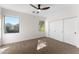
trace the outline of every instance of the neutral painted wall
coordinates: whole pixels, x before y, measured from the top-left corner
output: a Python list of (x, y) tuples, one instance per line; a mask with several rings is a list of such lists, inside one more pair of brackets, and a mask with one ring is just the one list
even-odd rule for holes
[(40, 17), (27, 14), (21, 13), (18, 12), (5, 9), (2, 9), (3, 21), (3, 30), (4, 28), (4, 16), (20, 16), (20, 32), (18, 33), (4, 33), (4, 29), (3, 32), (3, 44), (6, 44), (20, 41), (32, 39), (41, 37), (45, 36), (45, 33), (39, 32), (39, 21), (44, 19)]

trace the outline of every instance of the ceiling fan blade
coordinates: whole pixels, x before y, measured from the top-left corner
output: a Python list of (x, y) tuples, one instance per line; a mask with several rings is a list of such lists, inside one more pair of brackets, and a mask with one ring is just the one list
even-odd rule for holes
[(38, 4), (38, 9), (40, 9), (40, 4)]
[(38, 9), (38, 8), (31, 4), (29, 5), (33, 7), (37, 9)]
[(47, 7), (43, 8), (40, 8), (40, 10), (46, 10), (50, 8), (51, 7)]

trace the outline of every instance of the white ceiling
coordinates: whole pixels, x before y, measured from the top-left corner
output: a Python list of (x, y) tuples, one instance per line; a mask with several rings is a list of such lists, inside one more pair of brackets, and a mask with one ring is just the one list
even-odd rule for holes
[[(39, 11), (41, 12), (39, 14), (33, 13), (33, 11), (37, 11), (38, 10), (32, 7), (28, 4), (0, 4), (1, 7), (4, 8), (16, 11), (26, 13), (38, 16), (46, 17), (52, 12), (51, 9), (52, 11), (54, 6), (50, 4), (42, 4), (42, 6), (40, 7), (50, 6), (50, 9), (46, 10)], [(35, 6), (37, 6), (36, 4)]]
[[(30, 14), (43, 17), (46, 17), (50, 15), (56, 15), (60, 14), (58, 15), (63, 14), (74, 14), (79, 12), (79, 4), (42, 4), (42, 7), (49, 6), (50, 6), (50, 9), (46, 10), (43, 11), (43, 9), (39, 14), (31, 13), (34, 11), (38, 11), (36, 9), (32, 7), (28, 4), (0, 4), (1, 7), (4, 8), (16, 11)], [(36, 3), (35, 6), (37, 6)]]

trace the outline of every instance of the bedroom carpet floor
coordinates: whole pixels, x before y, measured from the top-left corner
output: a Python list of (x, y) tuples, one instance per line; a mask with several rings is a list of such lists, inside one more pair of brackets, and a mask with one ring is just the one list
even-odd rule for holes
[[(29, 40), (24, 41), (10, 44), (5, 45), (1, 47), (0, 48), (0, 53), (3, 54), (79, 54), (79, 48), (76, 48), (75, 46), (62, 42), (49, 38), (45, 37), (41, 37), (43, 38), (40, 38)], [(44, 47), (38, 50), (37, 49), (38, 40), (41, 40), (46, 41), (46, 47)]]

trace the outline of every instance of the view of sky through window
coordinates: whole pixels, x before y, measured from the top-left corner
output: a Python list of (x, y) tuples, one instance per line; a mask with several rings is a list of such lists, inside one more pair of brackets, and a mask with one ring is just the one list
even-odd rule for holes
[(20, 17), (16, 16), (17, 17), (11, 16), (6, 16), (5, 18), (6, 20), (5, 21), (6, 25), (8, 23), (12, 23), (10, 24), (14, 25), (19, 23), (18, 18)]

